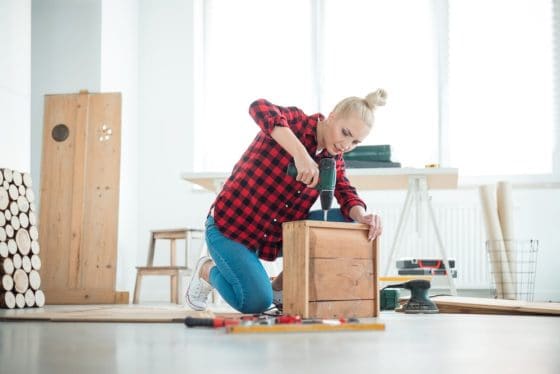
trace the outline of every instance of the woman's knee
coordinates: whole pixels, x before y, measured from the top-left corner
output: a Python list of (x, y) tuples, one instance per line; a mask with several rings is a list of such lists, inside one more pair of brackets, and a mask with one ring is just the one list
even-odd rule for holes
[(272, 289), (271, 285), (267, 281), (267, 284), (256, 284), (251, 287), (248, 287), (245, 291), (245, 299), (243, 303), (237, 308), (239, 312), (244, 313), (261, 313), (267, 310), (271, 306), (272, 302)]

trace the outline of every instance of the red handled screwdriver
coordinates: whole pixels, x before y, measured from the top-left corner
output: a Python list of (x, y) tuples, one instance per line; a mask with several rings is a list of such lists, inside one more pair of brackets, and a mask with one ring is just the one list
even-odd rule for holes
[(205, 327), (218, 328), (233, 325), (237, 325), (241, 322), (235, 319), (215, 318), (206, 318), (186, 317), (184, 322), (187, 327)]

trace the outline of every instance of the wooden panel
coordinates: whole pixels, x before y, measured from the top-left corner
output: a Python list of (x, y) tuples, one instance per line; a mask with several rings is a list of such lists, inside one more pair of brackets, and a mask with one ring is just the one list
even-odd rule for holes
[(374, 267), (371, 260), (343, 258), (341, 259), (310, 259), (309, 301), (330, 300), (341, 300), (370, 299), (374, 298)]
[[(83, 301), (83, 294), (87, 294), (89, 302), (96, 303), (115, 302), (118, 212), (121, 128), (121, 94), (91, 94), (83, 92), (79, 94), (63, 95), (46, 95), (45, 102), (41, 183), (40, 242), (42, 250), (42, 269), (44, 289), (57, 290), (48, 295), (47, 300), (50, 304), (63, 303), (73, 300)], [(61, 123), (68, 128), (68, 137), (56, 140), (52, 130)]]
[(304, 221), (297, 221), (283, 224), (283, 255), (284, 259), (283, 282), (283, 309), (284, 313), (293, 315), (308, 316), (309, 284), (309, 239), (308, 230)]
[(46, 300), (49, 305), (62, 304), (116, 304), (120, 303), (124, 304), (128, 304), (129, 300), (129, 292), (120, 292), (100, 290), (70, 289), (44, 289), (45, 296)]
[(556, 315), (560, 316), (560, 303), (536, 302), (531, 302), (518, 300), (492, 299), (468, 297), (448, 296), (437, 296), (432, 299), (437, 305), (441, 313), (454, 313), (477, 314), (511, 314)]
[[(172, 305), (167, 305), (163, 306), (157, 305), (148, 306), (136, 305), (48, 305), (43, 308), (35, 308), (0, 311), (0, 320), (39, 320), (48, 321), (101, 322), (169, 322), (184, 323), (185, 317), (212, 318), (216, 316), (214, 313), (207, 311), (194, 311), (186, 309), (184, 306)], [(240, 314), (235, 314), (232, 318), (239, 318)]]
[(375, 300), (351, 300), (347, 301), (335, 301), (309, 302), (309, 315), (315, 318), (338, 318), (343, 317), (347, 318), (352, 317), (364, 318), (377, 316), (379, 314), (377, 308)]
[[(85, 177), (86, 181), (84, 192), (85, 198), (82, 248), (80, 268), (83, 276), (81, 287), (97, 289), (115, 290), (116, 279), (117, 243), (120, 169), (121, 117), (120, 94), (116, 93), (109, 94), (89, 94), (89, 103), (88, 131), (85, 168), (86, 172)], [(107, 139), (109, 128), (112, 132)]]
[(428, 189), (453, 189), (457, 188), (458, 182), (458, 169), (454, 168), (428, 168), (424, 169), (418, 168), (379, 168), (375, 169), (348, 169), (346, 174), (352, 185), (359, 190), (379, 190), (402, 189), (408, 189), (409, 176), (427, 176)]
[[(41, 206), (39, 226), (40, 230), (40, 244), (42, 249), (43, 279), (43, 286), (53, 288), (66, 287), (69, 283), (69, 260), (72, 256), (70, 247), (72, 239), (72, 226), (75, 201), (73, 195), (76, 152), (76, 137), (80, 135), (77, 129), (79, 103), (77, 95), (45, 96), (45, 102), (41, 180)], [(62, 123), (69, 128), (68, 138), (64, 141), (58, 142), (53, 139), (52, 134), (54, 127)]]
[(328, 258), (339, 257), (350, 258), (373, 259), (373, 244), (367, 240), (367, 230), (362, 230), (358, 233), (354, 230), (313, 227), (310, 230), (309, 238), (310, 242), (310, 257), (315, 258)]

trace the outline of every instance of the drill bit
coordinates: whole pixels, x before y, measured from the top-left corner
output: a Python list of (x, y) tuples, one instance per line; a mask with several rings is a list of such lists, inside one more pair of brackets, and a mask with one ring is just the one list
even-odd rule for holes
[(323, 210), (323, 217), (324, 221), (327, 221), (328, 211), (329, 210)]

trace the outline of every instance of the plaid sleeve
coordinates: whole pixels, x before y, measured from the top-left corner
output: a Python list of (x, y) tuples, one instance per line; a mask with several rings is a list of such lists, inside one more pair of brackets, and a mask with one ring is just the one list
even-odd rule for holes
[(368, 209), (365, 203), (358, 195), (355, 188), (351, 185), (345, 174), (345, 164), (343, 158), (337, 158), (337, 177), (335, 191), (335, 196), (340, 206), (341, 211), (344, 217), (349, 220), (352, 220), (349, 215), (350, 210), (353, 206), (360, 205), (365, 209)]
[(270, 135), (270, 134), (276, 126), (289, 127), (291, 123), (300, 122), (304, 115), (304, 113), (299, 109), (295, 107), (283, 107), (274, 105), (264, 99), (258, 99), (251, 104), (249, 110), (250, 115), (265, 134)]

